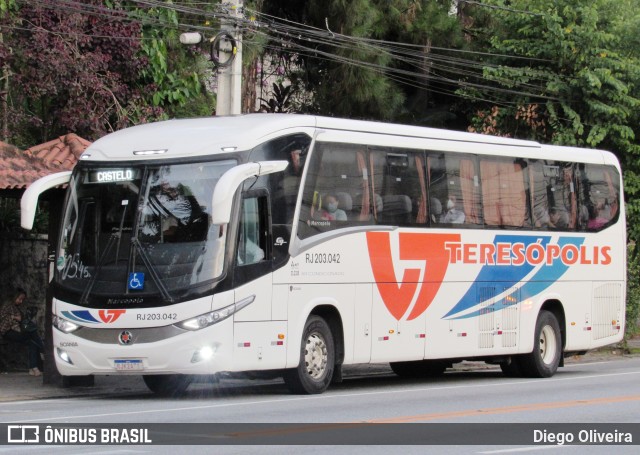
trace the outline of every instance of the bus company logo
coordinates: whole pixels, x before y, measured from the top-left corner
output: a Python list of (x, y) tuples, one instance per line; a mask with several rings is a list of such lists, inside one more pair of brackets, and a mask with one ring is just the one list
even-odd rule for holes
[(372, 269), (378, 290), (386, 307), (396, 320), (400, 320), (407, 312), (417, 293), (417, 299), (406, 320), (410, 321), (420, 316), (430, 306), (442, 283), (449, 264), (449, 255), (445, 245), (461, 241), (460, 234), (436, 234), (402, 233), (398, 234), (398, 258), (402, 261), (416, 261), (424, 264), (419, 268), (405, 268), (403, 277), (397, 277), (393, 260), (390, 235), (388, 232), (368, 232), (367, 237), (367, 245)]
[(127, 311), (123, 309), (112, 309), (110, 310), (99, 310), (99, 316), (102, 321), (106, 323), (112, 323), (116, 321), (120, 316)]
[(584, 245), (579, 245), (568, 243), (563, 245), (547, 243), (543, 244), (544, 237), (531, 242), (532, 237), (525, 237), (528, 242), (518, 241), (511, 242), (507, 241), (481, 244), (452, 242), (445, 245), (451, 264), (461, 263), (466, 264), (498, 265), (507, 266), (511, 265), (518, 266), (527, 264), (535, 266), (543, 264), (550, 265), (557, 261), (561, 261), (565, 265), (590, 265), (594, 264), (609, 265), (612, 259), (610, 246), (594, 246), (590, 248)]
[[(560, 278), (573, 265), (608, 265), (612, 263), (611, 246), (583, 246), (584, 237), (559, 237), (556, 243), (551, 243), (552, 236), (533, 236), (497, 235), (491, 243), (462, 243), (460, 234), (439, 234), (399, 233), (396, 238), (397, 246), (392, 247), (392, 238), (389, 232), (367, 232), (367, 244), (373, 275), (383, 302), (393, 317), (399, 321), (408, 313), (406, 319), (410, 321), (424, 313), (433, 301), (441, 286), (449, 264), (482, 265), (472, 282), (493, 283), (500, 282), (503, 287), (513, 289), (510, 294), (505, 296), (499, 308), (495, 302), (483, 302), (493, 309), (501, 309), (542, 292)], [(471, 285), (462, 297), (443, 318), (464, 318), (476, 316), (479, 312), (468, 312), (471, 308), (480, 304), (475, 287)], [(402, 277), (397, 273), (394, 260), (407, 261)]]
[(133, 343), (133, 336), (131, 332), (127, 331), (123, 331), (118, 335), (118, 340), (121, 345), (129, 345)]
[(92, 312), (88, 310), (61, 311), (62, 316), (72, 321), (77, 322), (95, 324), (105, 323), (108, 324), (113, 323), (123, 315), (127, 311), (124, 309), (111, 309), (107, 310), (99, 310), (97, 319)]

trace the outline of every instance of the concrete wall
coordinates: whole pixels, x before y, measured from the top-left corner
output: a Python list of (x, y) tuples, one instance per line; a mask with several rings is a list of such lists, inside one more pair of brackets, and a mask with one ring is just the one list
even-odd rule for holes
[[(38, 307), (37, 321), (40, 335), (44, 339), (44, 328), (46, 297), (48, 282), (48, 265), (47, 255), (48, 243), (46, 235), (30, 236), (23, 236), (11, 233), (0, 233), (0, 301), (3, 303), (12, 298), (16, 287), (23, 287), (29, 295), (21, 307), (23, 311), (30, 306)], [(3, 357), (4, 364), (10, 369), (27, 370), (27, 348), (11, 342), (9, 346), (4, 346), (0, 353)]]

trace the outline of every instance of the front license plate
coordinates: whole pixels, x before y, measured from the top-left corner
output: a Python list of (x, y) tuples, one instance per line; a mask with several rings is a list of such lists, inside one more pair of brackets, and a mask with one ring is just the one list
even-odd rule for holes
[(141, 359), (114, 359), (114, 368), (119, 371), (135, 371), (144, 369), (143, 363)]

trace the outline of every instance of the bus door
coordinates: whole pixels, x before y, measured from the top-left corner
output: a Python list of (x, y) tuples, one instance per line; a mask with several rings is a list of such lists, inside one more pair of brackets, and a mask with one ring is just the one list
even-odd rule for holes
[(272, 321), (272, 303), (273, 283), (272, 278), (273, 258), (268, 199), (266, 189), (244, 194), (242, 201), (240, 220), (237, 232), (234, 275), (235, 302), (253, 301), (235, 315), (234, 336), (234, 364), (236, 369), (247, 370), (278, 368), (284, 366), (286, 350), (281, 338), (285, 335), (286, 321)]

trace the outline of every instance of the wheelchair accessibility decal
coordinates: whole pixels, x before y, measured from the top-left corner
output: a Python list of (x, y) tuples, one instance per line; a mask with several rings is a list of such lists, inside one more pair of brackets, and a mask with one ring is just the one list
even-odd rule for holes
[(129, 274), (128, 285), (128, 290), (144, 290), (144, 273), (138, 272), (133, 272)]

